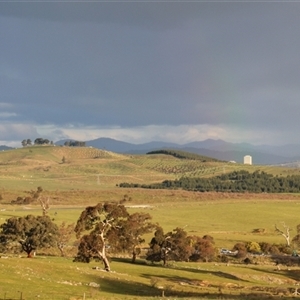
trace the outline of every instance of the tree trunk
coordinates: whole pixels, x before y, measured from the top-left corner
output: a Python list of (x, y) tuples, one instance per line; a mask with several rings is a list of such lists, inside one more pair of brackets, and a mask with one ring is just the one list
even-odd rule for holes
[(64, 248), (63, 246), (58, 245), (58, 248), (61, 253), (61, 257), (65, 257)]
[(135, 250), (135, 248), (132, 253), (132, 261), (130, 262), (135, 263), (136, 261), (137, 254)]
[(101, 258), (103, 259), (102, 260), (104, 265), (104, 269), (108, 272), (112, 271), (110, 269), (110, 265), (108, 260), (106, 256)]
[(20, 245), (21, 244), (23, 251), (25, 251), (27, 254), (27, 258), (32, 258), (32, 253), (34, 250), (34, 249), (31, 245), (26, 243), (27, 242), (19, 241)]
[(106, 246), (104, 237), (104, 233), (102, 232), (100, 235), (100, 236), (102, 243), (102, 247), (101, 252), (99, 249), (98, 254), (100, 256), (102, 260), (104, 265), (104, 269), (108, 272), (110, 272), (110, 266), (109, 261), (106, 255), (106, 249), (105, 245)]

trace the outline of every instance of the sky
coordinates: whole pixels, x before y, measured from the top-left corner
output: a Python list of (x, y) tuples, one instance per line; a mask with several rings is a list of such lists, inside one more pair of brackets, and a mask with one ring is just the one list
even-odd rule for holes
[(153, 141), (163, 141), (181, 144), (208, 139), (221, 139), (228, 142), (277, 145), (290, 144), (299, 144), (300, 106), (300, 1), (108, 1), (10, 1), (0, 1), (0, 145), (20, 147), (22, 139), (46, 138), (54, 142), (63, 139), (85, 141), (106, 137), (137, 144)]

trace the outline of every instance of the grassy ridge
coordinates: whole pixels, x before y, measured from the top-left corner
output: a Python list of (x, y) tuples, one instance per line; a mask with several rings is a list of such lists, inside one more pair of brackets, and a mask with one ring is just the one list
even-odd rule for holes
[[(172, 180), (183, 176), (196, 177), (208, 177), (222, 174), (238, 170), (247, 170), (252, 172), (258, 169), (274, 175), (280, 175), (284, 176), (294, 174), (300, 174), (299, 169), (294, 169), (265, 166), (252, 166), (213, 161), (205, 162), (200, 160), (188, 159), (180, 159), (173, 156), (163, 154), (141, 155), (123, 155), (93, 148), (56, 147), (50, 146), (34, 146), (0, 152), (0, 186), (15, 190), (19, 190), (30, 189), (31, 184), (33, 187), (41, 185), (46, 189), (51, 190), (59, 189), (64, 190), (80, 189), (81, 190), (99, 189), (99, 185), (103, 188), (114, 188), (118, 183), (125, 182), (134, 182), (147, 183), (160, 182), (167, 179)], [(65, 158), (65, 163), (61, 163), (63, 158)]]

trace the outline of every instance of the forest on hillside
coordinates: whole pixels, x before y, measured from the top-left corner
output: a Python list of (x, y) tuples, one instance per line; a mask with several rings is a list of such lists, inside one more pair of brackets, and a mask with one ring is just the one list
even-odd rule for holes
[(300, 175), (292, 175), (285, 177), (277, 176), (261, 171), (256, 171), (252, 173), (244, 170), (240, 170), (225, 174), (224, 174), (209, 178), (181, 177), (180, 179), (172, 180), (166, 180), (160, 183), (149, 184), (127, 183), (121, 183), (119, 186), (123, 188), (137, 188), (160, 189), (181, 189), (190, 191), (209, 192), (213, 191), (218, 192), (226, 192), (241, 193), (245, 192), (258, 193), (300, 193)]
[(178, 150), (167, 149), (163, 149), (161, 150), (156, 150), (146, 153), (147, 155), (156, 154), (161, 154), (168, 155), (181, 159), (198, 160), (204, 162), (215, 162), (220, 161), (220, 160), (210, 157), (184, 151)]

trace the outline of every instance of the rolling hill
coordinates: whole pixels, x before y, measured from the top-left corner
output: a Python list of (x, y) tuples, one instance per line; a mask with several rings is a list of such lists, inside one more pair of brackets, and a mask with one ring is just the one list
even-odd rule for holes
[[(135, 144), (124, 142), (109, 138), (100, 138), (89, 141), (86, 141), (86, 145), (101, 149), (105, 149), (116, 153), (135, 154), (144, 154), (151, 151), (163, 149), (176, 149), (210, 157), (224, 161), (235, 161), (242, 164), (244, 155), (251, 155), (253, 159), (253, 164), (264, 165), (282, 164), (300, 161), (300, 145), (271, 146), (265, 145), (261, 145), (257, 146), (246, 143), (231, 143), (220, 140), (213, 140), (211, 139), (184, 144), (166, 143), (157, 141), (141, 144)], [(66, 140), (61, 140), (54, 143), (58, 145), (63, 145)]]
[(140, 184), (148, 184), (177, 179), (183, 176), (190, 177), (208, 177), (239, 170), (248, 170), (252, 172), (256, 170), (264, 171), (271, 174), (284, 176), (299, 173), (299, 169), (277, 167), (262, 165), (252, 166), (235, 163), (231, 163), (189, 153), (182, 150), (178, 151), (173, 150), (169, 153), (158, 152), (150, 154), (122, 154), (91, 147), (32, 146), (31, 146), (30, 147), (20, 148), (0, 152), (0, 182), (2, 187), (14, 189), (27, 190), (33, 187), (42, 186), (49, 190), (72, 190), (76, 189), (85, 190), (93, 190), (101, 188), (114, 188), (122, 182), (136, 182)]

